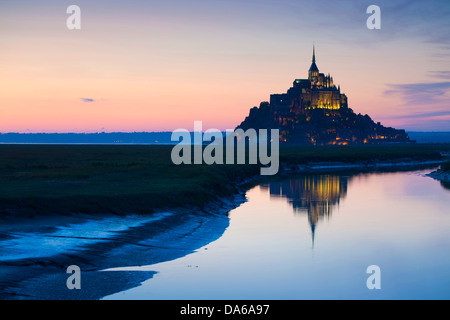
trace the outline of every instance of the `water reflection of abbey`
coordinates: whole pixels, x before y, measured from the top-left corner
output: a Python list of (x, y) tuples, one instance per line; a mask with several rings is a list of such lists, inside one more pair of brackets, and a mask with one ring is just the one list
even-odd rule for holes
[(271, 196), (287, 198), (293, 206), (295, 213), (307, 213), (309, 223), (311, 228), (313, 245), (316, 226), (321, 219), (330, 217), (334, 206), (338, 205), (341, 197), (345, 197), (347, 192), (348, 177), (342, 176), (320, 175), (311, 175), (309, 176), (302, 176), (280, 182), (271, 182), (267, 185), (263, 185), (262, 188), (269, 188)]

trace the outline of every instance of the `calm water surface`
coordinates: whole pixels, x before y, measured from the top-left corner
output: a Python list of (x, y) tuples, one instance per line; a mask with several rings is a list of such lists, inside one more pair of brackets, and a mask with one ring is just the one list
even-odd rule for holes
[[(247, 192), (248, 202), (230, 212), (230, 225), (221, 238), (189, 255), (179, 259), (149, 266), (127, 268), (126, 270), (153, 270), (159, 273), (138, 287), (106, 297), (108, 299), (450, 299), (450, 191), (437, 181), (424, 175), (432, 170), (425, 171), (344, 175), (313, 175), (292, 177), (279, 181), (257, 186)], [(369, 265), (378, 265), (381, 269), (381, 290), (369, 290), (365, 284), (369, 275), (365, 272)]]

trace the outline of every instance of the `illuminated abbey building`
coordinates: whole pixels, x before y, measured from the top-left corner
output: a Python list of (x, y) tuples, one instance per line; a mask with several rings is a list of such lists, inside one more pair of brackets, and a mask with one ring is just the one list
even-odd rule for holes
[(295, 79), (292, 87), (288, 89), (286, 93), (270, 95), (270, 102), (262, 102), (259, 107), (250, 108), (249, 116), (237, 127), (246, 130), (250, 128), (257, 129), (280, 129), (280, 139), (282, 143), (323, 145), (328, 144), (346, 145), (351, 144), (375, 144), (387, 142), (410, 142), (408, 136), (404, 130), (399, 130), (382, 126), (380, 122), (376, 123), (367, 115), (356, 114), (349, 108), (347, 96), (341, 92), (340, 86), (336, 86), (332, 76), (328, 74), (320, 73), (316, 63), (315, 47), (313, 47), (312, 63), (309, 69), (307, 79)]
[(332, 110), (338, 110), (342, 108), (347, 108), (347, 98), (345, 94), (341, 94), (340, 87), (336, 87), (332, 76), (320, 73), (316, 64), (315, 49), (313, 46), (313, 52), (312, 63), (308, 73), (308, 79), (298, 79), (294, 80), (293, 85), (285, 94), (274, 94), (270, 95), (270, 104), (275, 117), (282, 123), (284, 117), (292, 113), (296, 114), (305, 113), (305, 110), (314, 109), (318, 108)]

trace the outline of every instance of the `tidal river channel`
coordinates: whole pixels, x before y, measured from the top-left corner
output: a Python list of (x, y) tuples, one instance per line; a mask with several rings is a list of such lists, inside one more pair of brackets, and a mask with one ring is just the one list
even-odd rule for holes
[[(229, 213), (229, 225), (221, 237), (185, 256), (174, 260), (150, 265), (113, 269), (135, 271), (155, 271), (154, 276), (137, 287), (104, 297), (104, 299), (450, 299), (450, 189), (438, 181), (426, 176), (432, 169), (406, 172), (373, 173), (323, 174), (293, 176), (254, 187), (246, 193), (247, 201)], [(368, 289), (367, 280), (372, 274), (367, 272), (368, 266), (379, 266), (379, 289)]]

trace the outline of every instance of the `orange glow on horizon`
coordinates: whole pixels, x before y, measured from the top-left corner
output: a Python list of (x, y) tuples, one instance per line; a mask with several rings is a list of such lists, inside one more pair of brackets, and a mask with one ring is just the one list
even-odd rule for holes
[[(269, 100), (270, 94), (286, 92), (294, 80), (307, 78), (311, 59), (311, 43), (316, 39), (316, 61), (320, 72), (332, 74), (334, 81), (348, 97), (348, 106), (358, 113), (369, 114), (375, 122), (381, 121), (384, 126), (420, 128), (450, 121), (450, 115), (433, 115), (431, 111), (443, 109), (442, 105), (435, 104), (414, 106), (406, 105), (401, 96), (383, 94), (389, 84), (422, 83), (431, 70), (443, 70), (442, 61), (428, 59), (435, 47), (425, 47), (416, 38), (377, 42), (377, 46), (371, 45), (370, 34), (365, 30), (361, 31), (366, 42), (338, 41), (329, 35), (327, 28), (312, 28), (314, 34), (306, 35), (285, 21), (304, 21), (285, 19), (286, 15), (297, 19), (296, 13), (274, 2), (267, 7), (256, 8), (252, 5), (220, 2), (206, 2), (198, 4), (202, 9), (181, 2), (175, 11), (166, 3), (155, 6), (135, 1), (136, 7), (123, 3), (109, 7), (105, 2), (80, 1), (84, 18), (81, 30), (71, 31), (64, 26), (65, 11), (52, 2), (45, 0), (38, 6), (29, 1), (22, 6), (13, 3), (3, 4), (0, 13), (1, 28), (0, 73), (0, 132), (169, 131), (179, 128), (191, 129), (195, 120), (203, 121), (205, 128), (232, 129), (245, 119), (251, 108)], [(409, 114), (422, 112), (431, 113), (424, 117), (409, 118)], [(335, 25), (342, 34), (353, 32), (343, 25)], [(238, 9), (242, 11), (242, 16), (231, 17)], [(304, 23), (311, 27), (309, 15)], [(85, 103), (82, 98), (94, 100)], [(379, 37), (389, 37), (384, 33)]]

